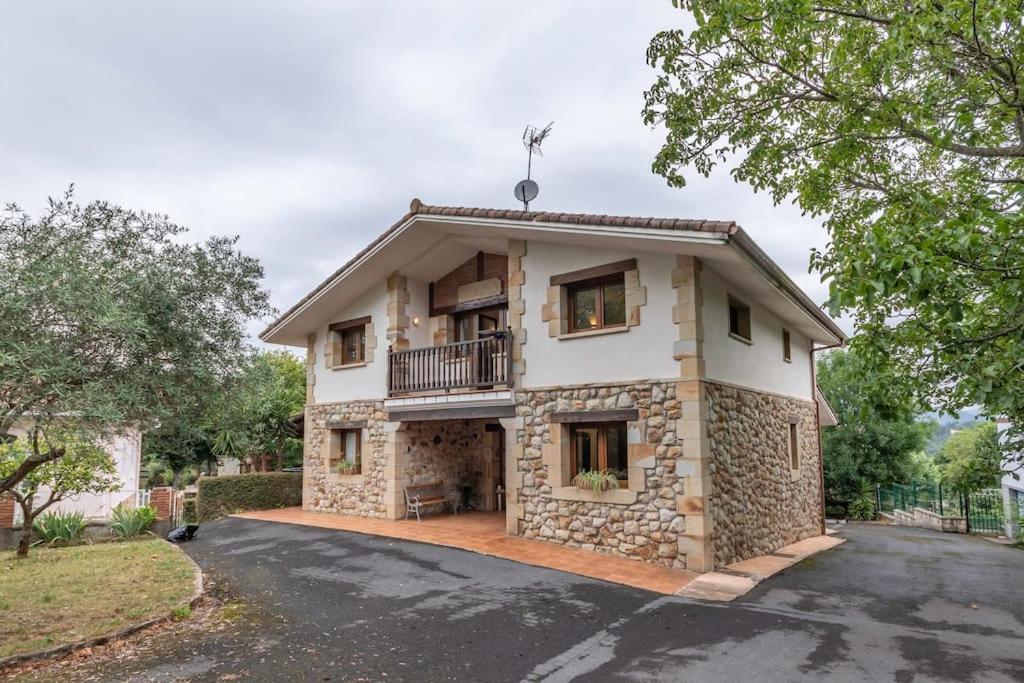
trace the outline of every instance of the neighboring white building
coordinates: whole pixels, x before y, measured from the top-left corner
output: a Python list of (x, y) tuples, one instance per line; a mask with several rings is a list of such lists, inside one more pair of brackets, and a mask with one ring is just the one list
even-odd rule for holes
[[(1018, 521), (1024, 517), (1024, 468), (1020, 467), (1021, 463), (1017, 462), (1013, 463), (1007, 462), (1004, 466), (1004, 470), (1013, 470), (1017, 474), (1016, 478), (1010, 473), (1005, 473), (1002, 478), (1002, 486), (1004, 505), (1005, 533), (1010, 538), (1016, 538), (1019, 531)], [(997, 425), (998, 430), (1001, 436), (1012, 426), (1008, 421), (1000, 420)]]
[[(843, 344), (844, 334), (735, 223), (428, 206), (414, 199), (409, 213), (263, 331), (263, 341), (307, 348), (307, 372), (303, 507), (313, 510), (396, 520), (406, 514), (405, 491), (430, 484), (427, 496), (466, 502), (477, 509), (498, 510), (502, 495), (508, 534), (700, 571), (773, 551), (824, 531), (819, 426), (835, 420), (816, 392), (813, 351)], [(575, 473), (600, 469), (615, 475), (619, 488), (597, 492), (572, 485)]]

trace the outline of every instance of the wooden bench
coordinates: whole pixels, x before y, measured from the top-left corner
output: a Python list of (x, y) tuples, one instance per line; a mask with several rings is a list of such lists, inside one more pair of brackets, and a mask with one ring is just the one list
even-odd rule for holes
[[(409, 513), (414, 513), (419, 522), (421, 507), (442, 504), (448, 504), (451, 500), (447, 493), (443, 482), (430, 482), (430, 483), (411, 485), (405, 487), (404, 491), (407, 507), (405, 519), (409, 518)], [(457, 509), (453, 504), (453, 511), (457, 513)]]

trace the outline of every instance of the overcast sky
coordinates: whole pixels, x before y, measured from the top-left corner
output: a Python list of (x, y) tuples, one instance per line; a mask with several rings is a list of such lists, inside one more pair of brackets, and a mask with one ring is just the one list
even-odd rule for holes
[(560, 2), (220, 2), (91, 2), (4, 3), (0, 8), (0, 70), (5, 96), (0, 112), (0, 202), (14, 201), (33, 211), (73, 181), (80, 202), (101, 198), (129, 207), (169, 214), (197, 239), (212, 234), (239, 234), (243, 251), (262, 260), (275, 307), (287, 308), (404, 213), (414, 196), (427, 203), (514, 208), (513, 185), (525, 175), (526, 155), (519, 140), (525, 123), (557, 122), (533, 173), (542, 190), (531, 209), (735, 220), (820, 304), (827, 289), (807, 269), (810, 248), (826, 244), (825, 232), (791, 205), (774, 206), (769, 197), (733, 182), (724, 168), (709, 180), (691, 173), (686, 189), (671, 189), (649, 169), (664, 134), (642, 124), (643, 93), (656, 75), (644, 62), (648, 41), (658, 30), (686, 26), (689, 18), (667, 0)]

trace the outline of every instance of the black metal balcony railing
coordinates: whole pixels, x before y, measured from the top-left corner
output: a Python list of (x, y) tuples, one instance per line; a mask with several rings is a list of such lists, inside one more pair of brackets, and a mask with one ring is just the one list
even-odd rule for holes
[(492, 387), (498, 385), (510, 386), (511, 368), (511, 332), (498, 332), (477, 340), (430, 347), (388, 352), (388, 388), (389, 396), (419, 392), (441, 391)]

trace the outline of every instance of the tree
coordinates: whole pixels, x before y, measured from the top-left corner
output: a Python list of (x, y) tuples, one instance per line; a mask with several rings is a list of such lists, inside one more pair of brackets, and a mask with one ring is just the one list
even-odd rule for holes
[(268, 469), (268, 459), (273, 461), (278, 470), (283, 466), (287, 455), (294, 455), (296, 448), (298, 434), (291, 419), (304, 408), (306, 372), (304, 365), (292, 354), (285, 352), (263, 352), (253, 357), (243, 370), (237, 386), (230, 392), (233, 400), (221, 404), (221, 410), (211, 417), (212, 447), (216, 455), (232, 457), (252, 456), (261, 470)]
[[(162, 216), (127, 210), (104, 202), (76, 205), (70, 189), (60, 200), (52, 200), (38, 220), (11, 204), (0, 218), (0, 356), (0, 435), (10, 433), (15, 424), (35, 424), (44, 434), (72, 423), (77, 428), (99, 433), (113, 425), (132, 424), (146, 429), (173, 413), (175, 407), (219, 383), (237, 367), (244, 352), (247, 320), (272, 312), (261, 284), (261, 265), (235, 250), (236, 238), (213, 237), (198, 245), (182, 241), (185, 230)], [(0, 479), (0, 492), (11, 490), (35, 468), (64, 455), (62, 445), (33, 453)]]
[(666, 30), (652, 40), (647, 58), (661, 73), (646, 95), (645, 122), (665, 125), (668, 137), (653, 166), (674, 186), (684, 185), (683, 169), (692, 166), (705, 175), (719, 163), (735, 159), (734, 178), (770, 193), (777, 203), (792, 197), (810, 215), (822, 217), (831, 239), (826, 250), (812, 254), (811, 266), (829, 281), (831, 310), (852, 310), (859, 332), (853, 343), (869, 363), (898, 367), (893, 379), (949, 412), (975, 403), (1024, 425), (1024, 246), (1024, 223), (1020, 209), (1024, 194), (1024, 25), (1018, 0), (966, 1), (899, 4), (880, 0), (827, 0), (811, 3), (746, 0), (686, 0), (698, 26), (694, 31)]
[(27, 557), (35, 519), (53, 505), (68, 497), (84, 493), (100, 493), (117, 490), (120, 484), (115, 465), (108, 454), (96, 444), (94, 435), (83, 436), (68, 432), (50, 435), (35, 427), (29, 435), (0, 445), (0, 476), (5, 477), (16, 471), (27, 461), (60, 448), (61, 458), (49, 459), (30, 469), (19, 485), (7, 491), (18, 504), (23, 514), (22, 531), (16, 557)]
[(892, 377), (892, 372), (871, 368), (857, 351), (832, 350), (820, 358), (817, 365), (817, 379), (821, 390), (836, 414), (839, 425), (822, 431), (823, 458), (826, 496), (830, 503), (847, 504), (864, 496), (864, 491), (875, 484), (906, 483), (925, 472), (915, 455), (923, 449), (932, 425), (917, 421), (917, 404)]
[(302, 410), (305, 400), (305, 367), (295, 356), (286, 352), (263, 352), (248, 356), (231, 377), (225, 377), (219, 385), (210, 386), (201, 394), (179, 404), (174, 413), (145, 435), (144, 446), (147, 457), (168, 464), (174, 473), (174, 487), (180, 487), (182, 473), (188, 468), (216, 462), (217, 457), (252, 457), (258, 469), (280, 468), (288, 458), (301, 460), (301, 444), (291, 418)]
[(939, 451), (939, 460), (943, 484), (962, 493), (968, 493), (985, 488), (998, 486), (1001, 474), (1002, 454), (999, 445), (996, 425), (990, 421), (953, 433)]

